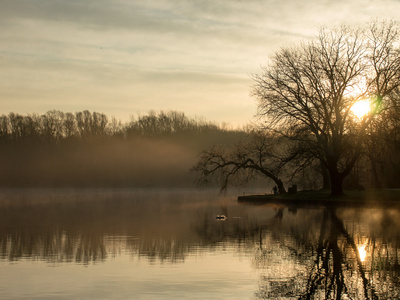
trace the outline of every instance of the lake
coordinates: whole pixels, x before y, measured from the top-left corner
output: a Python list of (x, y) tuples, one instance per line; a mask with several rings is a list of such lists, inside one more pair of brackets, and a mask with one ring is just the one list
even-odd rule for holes
[[(63, 189), (1, 189), (0, 194), (0, 299), (7, 299), (400, 299), (400, 210), (391, 208), (313, 208), (242, 204), (237, 202), (237, 194), (221, 196), (214, 190)], [(220, 214), (228, 218), (217, 219)]]

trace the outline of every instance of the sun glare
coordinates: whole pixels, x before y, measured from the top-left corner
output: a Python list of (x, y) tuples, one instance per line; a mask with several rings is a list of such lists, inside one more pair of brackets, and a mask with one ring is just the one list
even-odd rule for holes
[(361, 118), (363, 117), (371, 110), (370, 103), (368, 100), (362, 100), (357, 102), (351, 107), (351, 110), (356, 117)]

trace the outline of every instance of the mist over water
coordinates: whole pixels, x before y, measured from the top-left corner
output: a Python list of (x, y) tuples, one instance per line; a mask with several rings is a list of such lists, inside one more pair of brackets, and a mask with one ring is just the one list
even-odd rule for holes
[(110, 140), (93, 141), (89, 143), (81, 142), (68, 142), (62, 145), (28, 145), (10, 150), (2, 159), (2, 173), (0, 177), (2, 186), (41, 187), (57, 186), (62, 187), (76, 186), (81, 187), (102, 187), (125, 186), (130, 187), (167, 186), (192, 186), (194, 180), (189, 171), (197, 158), (198, 152), (186, 146), (163, 141), (137, 139), (129, 140), (120, 140), (110, 138)]
[(109, 118), (104, 114), (86, 111), (74, 113), (66, 113), (59, 111), (50, 111), (43, 115), (32, 114), (22, 115), (12, 113), (0, 116), (0, 187), (135, 187), (172, 188), (193, 187), (195, 179), (190, 170), (197, 160), (201, 151), (211, 145), (235, 143), (246, 135), (244, 131), (228, 130), (216, 124), (188, 117), (181, 113), (173, 111), (156, 113), (152, 112), (147, 115), (139, 116), (124, 124), (114, 118)]
[[(0, 282), (0, 293), (7, 299), (35, 298), (60, 299), (66, 298), (105, 299), (173, 299), (177, 298), (218, 299), (295, 299), (311, 297), (315, 299), (328, 299), (339, 294), (345, 299), (397, 299), (400, 294), (399, 269), (400, 211), (396, 209), (372, 208), (357, 209), (341, 208), (331, 211), (321, 208), (313, 208), (244, 205), (237, 202), (236, 195), (219, 196), (216, 190), (160, 189), (1, 189), (0, 194)], [(217, 220), (216, 215), (226, 215), (226, 220)]]

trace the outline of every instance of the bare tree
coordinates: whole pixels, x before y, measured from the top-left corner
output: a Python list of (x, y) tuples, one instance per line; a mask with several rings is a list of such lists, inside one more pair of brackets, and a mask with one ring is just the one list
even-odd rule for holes
[[(263, 68), (261, 75), (254, 76), (255, 84), (253, 93), (258, 99), (259, 115), (264, 118), (267, 127), (282, 135), (296, 139), (308, 145), (309, 150), (315, 158), (319, 159), (329, 172), (332, 195), (343, 195), (342, 181), (351, 171), (361, 152), (365, 137), (366, 130), (373, 118), (380, 110), (389, 96), (400, 84), (399, 30), (395, 22), (373, 23), (366, 30), (344, 27), (334, 30), (321, 29), (316, 39), (296, 47), (283, 48), (275, 53), (268, 66)], [(372, 110), (359, 120), (351, 112), (352, 106), (361, 99), (370, 99)]]
[(76, 122), (76, 126), (80, 136), (83, 137), (98, 136), (102, 136), (106, 135), (106, 129), (108, 122), (108, 117), (104, 114), (95, 112), (91, 113), (90, 111), (86, 110), (82, 112), (77, 112), (75, 115)]
[(278, 143), (276, 137), (260, 132), (252, 132), (250, 139), (244, 140), (232, 147), (223, 146), (219, 145), (203, 151), (199, 160), (192, 170), (198, 174), (198, 180), (200, 184), (205, 185), (214, 180), (218, 181), (222, 191), (226, 190), (231, 183), (242, 184), (254, 180), (261, 175), (273, 181), (276, 185), (280, 193), (286, 193), (285, 188), (280, 176), (283, 172), (285, 164), (280, 155), (283, 149), (277, 149), (278, 147), (282, 148), (283, 143)]
[(386, 104), (385, 109), (373, 120), (368, 129), (368, 140), (366, 154), (370, 162), (371, 182), (372, 186), (377, 188), (388, 187), (399, 187), (400, 179), (397, 174), (400, 167), (400, 89), (397, 89), (390, 97), (390, 102)]
[(45, 114), (41, 116), (42, 134), (45, 139), (49, 141), (52, 140), (56, 141), (60, 141), (63, 137), (64, 113), (60, 111), (54, 110), (50, 110), (52, 111), (49, 111)]
[(73, 114), (69, 112), (67, 113), (65, 113), (63, 122), (64, 134), (65, 138), (70, 138), (78, 134), (77, 129), (76, 120), (74, 114)]

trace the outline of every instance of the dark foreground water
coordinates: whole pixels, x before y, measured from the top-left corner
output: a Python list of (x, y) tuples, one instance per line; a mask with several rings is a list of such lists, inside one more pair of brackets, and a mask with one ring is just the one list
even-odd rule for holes
[[(339, 208), (335, 209), (245, 205), (237, 203), (235, 196), (218, 197), (218, 192), (212, 191), (63, 190), (1, 190), (0, 195), (0, 299), (7, 299), (400, 299), (400, 211), (395, 209), (375, 208)], [(216, 215), (227, 215), (227, 220), (217, 220)]]

